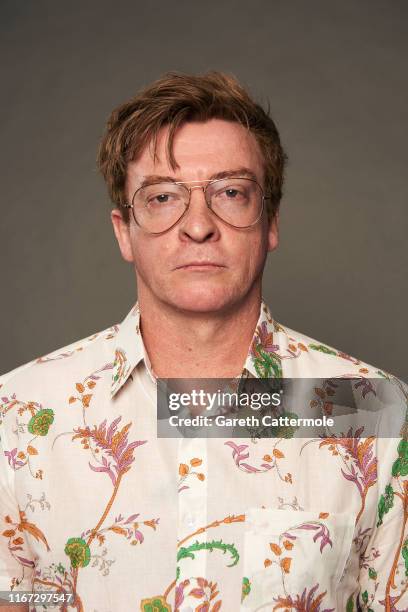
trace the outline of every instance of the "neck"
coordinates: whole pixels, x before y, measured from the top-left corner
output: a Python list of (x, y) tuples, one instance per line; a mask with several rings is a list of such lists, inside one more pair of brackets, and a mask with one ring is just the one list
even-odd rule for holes
[(261, 300), (260, 288), (238, 303), (220, 312), (201, 313), (181, 311), (168, 304), (149, 299), (149, 296), (139, 293), (140, 318), (143, 341), (155, 375), (160, 378), (230, 378), (241, 375), (248, 351), (259, 316)]

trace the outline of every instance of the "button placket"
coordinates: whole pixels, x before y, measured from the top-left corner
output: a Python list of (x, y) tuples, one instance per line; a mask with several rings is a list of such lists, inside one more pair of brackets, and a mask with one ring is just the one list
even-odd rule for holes
[[(207, 523), (207, 489), (208, 485), (207, 470), (207, 440), (203, 438), (183, 438), (178, 441), (178, 458), (179, 472), (181, 481), (178, 496), (178, 531), (177, 535), (178, 543), (178, 575), (177, 584), (191, 577), (206, 577), (207, 563), (207, 551), (199, 546), (207, 541), (207, 530), (194, 535), (196, 531), (205, 527)], [(197, 473), (204, 474), (204, 479), (197, 478)], [(193, 465), (197, 460), (202, 460), (198, 467)], [(180, 612), (185, 609), (180, 608)]]

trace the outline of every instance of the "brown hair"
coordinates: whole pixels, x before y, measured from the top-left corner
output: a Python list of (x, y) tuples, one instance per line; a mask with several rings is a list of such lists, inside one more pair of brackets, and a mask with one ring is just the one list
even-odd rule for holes
[[(126, 176), (128, 163), (136, 158), (146, 146), (152, 144), (155, 152), (158, 133), (162, 127), (169, 126), (169, 135), (167, 145), (167, 153), (170, 166), (175, 170), (177, 165), (173, 152), (173, 139), (178, 128), (187, 121), (204, 121), (215, 118), (238, 122), (253, 133), (263, 154), (265, 163), (265, 191), (271, 197), (268, 201), (268, 213), (270, 220), (278, 210), (281, 198), (285, 164), (287, 157), (282, 147), (278, 131), (274, 122), (267, 111), (254, 101), (235, 77), (216, 71), (212, 71), (201, 75), (192, 75), (175, 72), (168, 73), (141, 91), (132, 99), (113, 110), (108, 120), (107, 127), (98, 152), (97, 164), (105, 179), (111, 200), (117, 208), (126, 203)], [(129, 221), (129, 209), (122, 208), (123, 217)]]

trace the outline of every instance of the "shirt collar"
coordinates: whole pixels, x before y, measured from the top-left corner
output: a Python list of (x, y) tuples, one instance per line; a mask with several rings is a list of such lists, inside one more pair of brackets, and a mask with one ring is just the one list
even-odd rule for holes
[(138, 301), (119, 326), (119, 330), (116, 336), (113, 369), (111, 383), (111, 397), (114, 397), (119, 390), (125, 383), (128, 379), (131, 373), (141, 360), (147, 358), (140, 330), (140, 311)]
[(244, 366), (243, 371), (243, 375), (247, 375), (258, 378), (274, 378), (283, 376), (282, 369), (281, 358), (279, 355), (278, 332), (285, 331), (273, 318), (266, 302), (262, 298), (260, 310), (260, 313)]
[[(279, 345), (277, 344), (278, 332), (284, 329), (272, 318), (269, 308), (262, 298), (259, 317), (244, 365), (242, 376), (249, 376), (258, 378), (273, 377), (282, 377), (282, 367), (279, 355)], [(140, 311), (138, 301), (120, 325), (116, 338), (111, 387), (111, 397), (114, 397), (126, 382), (134, 369), (140, 361), (144, 359), (148, 372), (152, 372), (150, 361), (145, 349), (140, 329)]]

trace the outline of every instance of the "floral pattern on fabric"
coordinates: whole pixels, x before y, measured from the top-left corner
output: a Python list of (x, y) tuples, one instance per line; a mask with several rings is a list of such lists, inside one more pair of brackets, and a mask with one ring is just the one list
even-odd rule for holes
[[(399, 439), (378, 438), (352, 427), (344, 435), (295, 441), (293, 427), (281, 428), (273, 439), (157, 439), (155, 389), (147, 368), (148, 360), (141, 333), (140, 309), (137, 304), (122, 323), (38, 359), (0, 379), (0, 590), (51, 590), (76, 596), (69, 610), (107, 612), (130, 609), (145, 612), (198, 612), (274, 610), (311, 612), (364, 611), (406, 612), (408, 605), (408, 426), (402, 427)], [(390, 374), (275, 322), (264, 302), (243, 369), (244, 377), (265, 378), (315, 377), (356, 378), (353, 389), (362, 404), (376, 400), (369, 378), (388, 379), (406, 403), (408, 387)], [(337, 387), (332, 378), (314, 389), (308, 408), (331, 416)]]

